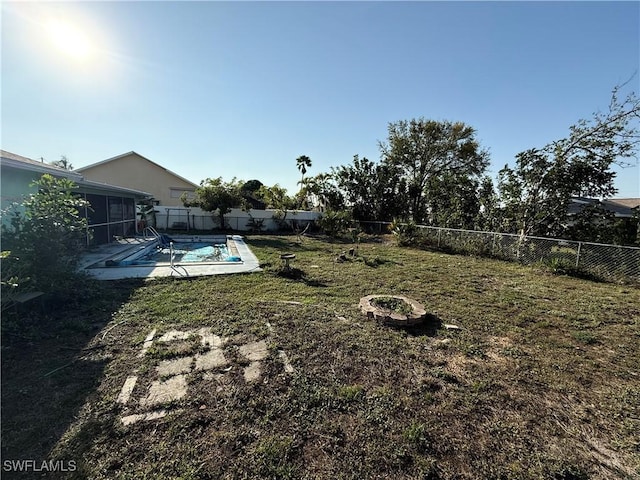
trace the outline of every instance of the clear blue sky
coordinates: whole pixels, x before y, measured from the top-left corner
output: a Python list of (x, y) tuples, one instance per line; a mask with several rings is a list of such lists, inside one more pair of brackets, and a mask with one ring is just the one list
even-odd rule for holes
[[(197, 183), (207, 177), (258, 179), (268, 185), (279, 183), (294, 194), (300, 176), (294, 160), (304, 153), (313, 160), (310, 176), (350, 162), (354, 154), (379, 160), (378, 142), (385, 139), (389, 122), (420, 117), (464, 122), (476, 128), (481, 144), (490, 150), (492, 176), (519, 152), (567, 136), (569, 125), (607, 107), (612, 87), (635, 75), (627, 88), (640, 93), (640, 4), (636, 2), (540, 2), (536, 3), (442, 2), (284, 2), (234, 3), (212, 2), (140, 2), (20, 3), (2, 2), (2, 148), (21, 155), (53, 161), (65, 154), (76, 169), (132, 150)], [(636, 166), (618, 173), (619, 197), (640, 197), (640, 168)], [(51, 32), (51, 18), (75, 27), (81, 33), (66, 42)]]

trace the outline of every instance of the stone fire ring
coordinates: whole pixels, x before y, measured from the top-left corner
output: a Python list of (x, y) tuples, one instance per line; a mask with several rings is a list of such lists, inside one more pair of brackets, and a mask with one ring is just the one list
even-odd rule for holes
[[(368, 295), (360, 299), (359, 306), (361, 310), (369, 319), (373, 319), (384, 325), (401, 327), (412, 326), (422, 323), (427, 315), (425, 308), (417, 302), (404, 296), (398, 295)], [(394, 312), (376, 306), (372, 301), (377, 298), (392, 298), (400, 300), (408, 304), (412, 309), (411, 313), (405, 314)]]

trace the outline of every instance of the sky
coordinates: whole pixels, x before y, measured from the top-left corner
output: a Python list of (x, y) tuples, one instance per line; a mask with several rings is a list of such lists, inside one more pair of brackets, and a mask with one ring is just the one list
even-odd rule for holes
[[(640, 2), (117, 2), (1, 2), (1, 148), (32, 159), (57, 160), (64, 155), (77, 169), (133, 150), (196, 184), (206, 178), (259, 180), (268, 185), (279, 184), (294, 194), (301, 176), (294, 160), (304, 154), (313, 160), (307, 177), (350, 163), (354, 155), (380, 160), (379, 142), (386, 140), (388, 123), (417, 118), (463, 122), (475, 128), (480, 143), (492, 156), (488, 174), (494, 177), (505, 164), (514, 165), (516, 153), (566, 137), (572, 124), (608, 107), (613, 86), (629, 81), (623, 91), (640, 93)], [(640, 166), (617, 169), (618, 197), (640, 197)]]

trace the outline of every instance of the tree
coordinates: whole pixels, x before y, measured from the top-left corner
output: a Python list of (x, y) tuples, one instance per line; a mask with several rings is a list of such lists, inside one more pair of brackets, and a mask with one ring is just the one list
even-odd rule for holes
[(311, 160), (308, 156), (304, 155), (300, 155), (296, 160), (296, 164), (298, 169), (301, 173), (302, 177), (301, 180), (301, 184), (304, 180), (304, 176), (307, 172), (307, 168), (310, 168), (312, 164)]
[(485, 175), (481, 180), (478, 190), (478, 194), (479, 209), (475, 221), (475, 228), (480, 230), (489, 231), (498, 231), (500, 228), (500, 223), (501, 219), (500, 214), (499, 201), (492, 179)]
[(248, 181), (241, 185), (240, 190), (240, 194), (243, 199), (243, 207), (248, 213), (251, 208), (256, 208), (262, 210), (265, 208), (264, 202), (259, 197), (259, 191), (263, 184), (262, 182), (256, 179)]
[(465, 175), (459, 176), (445, 173), (441, 175), (432, 177), (427, 183), (430, 205), (428, 216), (431, 224), (442, 227), (465, 229), (474, 229), (476, 219), (480, 211), (480, 203), (477, 195), (480, 183), (474, 178)]
[(401, 175), (401, 171), (395, 164), (384, 162), (375, 163), (365, 157), (361, 159), (358, 155), (354, 155), (352, 164), (331, 169), (332, 174), (338, 188), (344, 197), (346, 206), (350, 208), (354, 219), (366, 221), (381, 220), (390, 220), (398, 216), (404, 216), (408, 209), (406, 200), (407, 184)]
[(386, 143), (379, 143), (384, 161), (399, 168), (406, 179), (409, 198), (409, 209), (414, 221), (419, 222), (425, 218), (429, 209), (429, 200), (428, 184), (435, 178), (448, 174), (457, 178), (480, 176), (488, 165), (488, 152), (480, 147), (475, 130), (461, 122), (425, 120), (421, 118), (408, 121), (399, 121), (388, 125), (388, 138)]
[(315, 176), (306, 178), (303, 185), (305, 192), (312, 200), (313, 204), (323, 209), (338, 211), (344, 209), (345, 205), (345, 201), (344, 196), (336, 184), (334, 175), (331, 173), (321, 173)]
[(191, 201), (187, 200), (186, 195), (183, 195), (182, 199), (184, 206), (199, 206), (203, 211), (213, 212), (217, 212), (220, 228), (225, 229), (225, 215), (230, 212), (232, 208), (242, 207), (244, 201), (241, 192), (242, 182), (237, 181), (234, 177), (231, 182), (224, 182), (221, 177), (213, 179), (209, 178), (202, 181), (196, 191), (196, 198)]
[(67, 158), (65, 155), (61, 156), (60, 160), (54, 161), (51, 162), (51, 165), (68, 170), (73, 170), (73, 166)]
[(640, 138), (638, 124), (640, 117), (640, 101), (633, 92), (622, 101), (618, 99), (619, 85), (613, 89), (608, 111), (594, 113), (591, 120), (580, 120), (570, 128), (569, 136), (551, 143), (539, 149), (530, 149), (517, 154), (515, 167), (504, 166), (499, 175), (499, 188), (501, 200), (504, 205), (504, 216), (508, 230), (517, 231), (521, 235), (562, 236), (567, 228), (567, 211), (573, 196), (608, 197), (616, 193), (614, 185), (615, 173), (611, 169), (613, 164), (628, 165), (627, 160), (634, 157)]
[(241, 187), (241, 191), (247, 193), (254, 194), (263, 186), (262, 182), (256, 179), (252, 179), (244, 183)]
[(258, 190), (258, 194), (267, 204), (267, 208), (272, 208), (277, 210), (274, 218), (283, 228), (286, 224), (286, 218), (289, 210), (296, 208), (296, 200), (287, 195), (287, 190), (278, 184), (276, 184), (270, 187), (263, 186)]

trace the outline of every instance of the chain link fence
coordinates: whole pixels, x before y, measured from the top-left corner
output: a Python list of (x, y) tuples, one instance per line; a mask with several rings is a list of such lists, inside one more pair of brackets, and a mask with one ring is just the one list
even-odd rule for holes
[[(457, 253), (462, 253), (490, 257), (527, 264), (541, 263), (554, 270), (582, 274), (609, 281), (628, 281), (640, 283), (640, 248), (624, 246), (601, 244), (540, 237), (524, 237), (512, 234), (455, 229), (417, 225), (418, 236), (412, 241), (421, 246)], [(360, 222), (360, 228), (369, 233), (390, 233), (390, 222)]]

